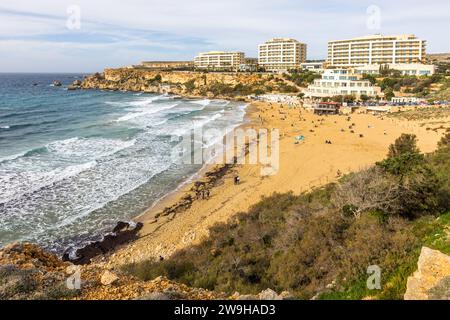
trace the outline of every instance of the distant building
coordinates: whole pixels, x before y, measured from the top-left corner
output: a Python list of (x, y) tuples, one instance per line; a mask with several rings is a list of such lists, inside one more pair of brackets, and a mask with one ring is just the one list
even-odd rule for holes
[(354, 72), (360, 74), (368, 74), (375, 75), (379, 74), (382, 67), (394, 70), (400, 71), (402, 75), (425, 76), (429, 76), (435, 74), (436, 68), (434, 65), (430, 65), (424, 64), (417, 63), (413, 64), (386, 64), (382, 65), (378, 64), (367, 65), (353, 68)]
[(375, 97), (381, 95), (381, 88), (373, 85), (370, 81), (362, 79), (362, 75), (350, 73), (350, 71), (345, 69), (326, 69), (321, 78), (316, 80), (307, 88), (305, 95), (306, 97), (315, 98), (330, 97), (342, 95), (342, 96), (349, 95), (353, 95), (358, 98), (364, 95), (371, 97)]
[(235, 71), (239, 70), (241, 65), (245, 64), (245, 54), (241, 52), (232, 52), (214, 51), (210, 51), (212, 52), (200, 53), (194, 60), (194, 64), (195, 68), (203, 69), (216, 70), (230, 70)]
[(186, 68), (188, 69), (193, 67), (194, 65), (193, 61), (144, 61), (139, 65), (135, 67), (139, 67), (149, 69), (161, 70), (168, 69), (168, 70), (175, 69), (182, 69)]
[(316, 72), (319, 73), (323, 73), (325, 68), (325, 62), (323, 61), (318, 61), (316, 62), (307, 62), (301, 63), (301, 69), (308, 71)]
[(274, 38), (259, 46), (258, 55), (258, 62), (260, 66), (271, 72), (284, 72), (293, 69), (299, 69), (301, 64), (306, 61), (307, 51), (307, 45), (294, 39), (284, 38)]
[(330, 41), (328, 45), (328, 56), (327, 61), (330, 66), (339, 67), (354, 67), (375, 64), (390, 64), (419, 63), (426, 60), (426, 41), (419, 39), (413, 35), (386, 36), (380, 35), (369, 36), (345, 40)]

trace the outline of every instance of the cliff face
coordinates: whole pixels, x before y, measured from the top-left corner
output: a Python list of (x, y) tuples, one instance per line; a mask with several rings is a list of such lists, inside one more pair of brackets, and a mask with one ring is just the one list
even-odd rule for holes
[[(285, 91), (286, 84), (281, 76), (260, 74), (236, 73), (212, 73), (190, 72), (179, 72), (157, 71), (139, 69), (123, 68), (117, 69), (105, 69), (103, 73), (99, 73), (86, 77), (79, 87), (86, 89), (121, 90), (154, 93), (167, 93), (185, 96), (198, 97), (200, 96), (214, 98), (241, 98), (251, 94), (264, 93), (268, 91), (277, 92)], [(288, 89), (293, 90), (290, 86)]]

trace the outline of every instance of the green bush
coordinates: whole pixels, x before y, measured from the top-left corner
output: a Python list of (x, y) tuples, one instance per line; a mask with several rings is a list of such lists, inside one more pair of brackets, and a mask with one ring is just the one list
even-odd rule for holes
[(402, 134), (389, 148), (388, 158), (391, 158), (399, 156), (403, 154), (410, 153), (414, 154), (415, 153), (419, 153), (419, 149), (417, 147), (417, 138), (415, 135), (411, 134)]

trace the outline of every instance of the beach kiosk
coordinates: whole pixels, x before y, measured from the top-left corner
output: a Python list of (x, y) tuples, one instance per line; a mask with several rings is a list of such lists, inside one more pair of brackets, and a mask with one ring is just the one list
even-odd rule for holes
[(321, 115), (329, 114), (332, 115), (338, 114), (341, 106), (339, 103), (333, 102), (322, 102), (313, 106), (314, 114)]

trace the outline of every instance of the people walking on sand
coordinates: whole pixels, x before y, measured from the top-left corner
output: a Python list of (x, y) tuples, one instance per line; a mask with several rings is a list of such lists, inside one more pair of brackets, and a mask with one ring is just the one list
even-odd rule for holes
[(239, 185), (240, 183), (240, 177), (239, 176), (235, 176), (234, 179), (234, 183), (235, 185)]

